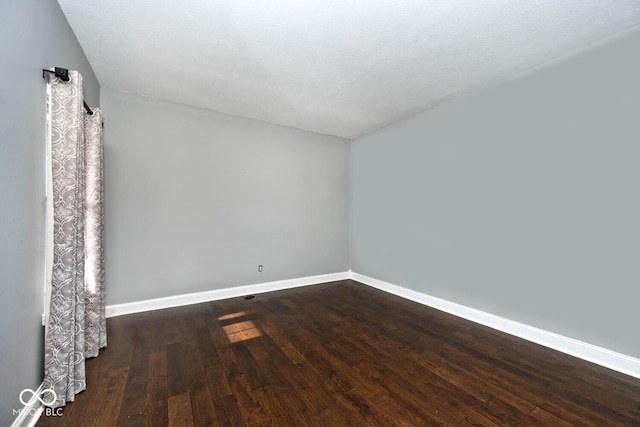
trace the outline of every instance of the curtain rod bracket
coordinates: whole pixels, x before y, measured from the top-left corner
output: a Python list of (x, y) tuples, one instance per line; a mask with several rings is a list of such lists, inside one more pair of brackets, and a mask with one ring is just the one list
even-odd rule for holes
[[(66, 82), (70, 80), (69, 73), (68, 75), (69, 70), (65, 68), (55, 67), (54, 71), (46, 69), (42, 69), (42, 77), (45, 79), (46, 73), (53, 74), (57, 77)], [(94, 114), (88, 105), (84, 101), (84, 107), (88, 115), (92, 115)]]
[(59, 78), (63, 81), (69, 81), (68, 69), (57, 67), (55, 67), (55, 71), (52, 71), (47, 69), (43, 69), (42, 77), (45, 78), (45, 73), (55, 74), (54, 75)]

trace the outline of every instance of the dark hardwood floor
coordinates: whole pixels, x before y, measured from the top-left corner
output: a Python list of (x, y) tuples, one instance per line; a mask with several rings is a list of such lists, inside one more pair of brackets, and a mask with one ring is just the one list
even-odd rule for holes
[(557, 426), (569, 425), (640, 426), (640, 380), (601, 367), (394, 296), (349, 280), (257, 295), (251, 300), (239, 298), (108, 319), (109, 347), (87, 362), (88, 388), (58, 417), (41, 417), (38, 426), (198, 426), (216, 425), (279, 426), (379, 426), (458, 425), (509, 426), (532, 425)]

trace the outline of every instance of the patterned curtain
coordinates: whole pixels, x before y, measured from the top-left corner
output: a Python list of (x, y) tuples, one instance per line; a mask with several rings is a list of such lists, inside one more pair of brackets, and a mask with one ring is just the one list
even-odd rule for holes
[[(84, 358), (97, 356), (99, 349), (107, 345), (104, 297), (103, 242), (103, 166), (102, 113), (96, 108), (93, 115), (86, 114), (83, 106), (82, 77), (77, 71), (69, 71), (70, 80), (66, 83), (55, 77), (51, 78), (50, 104), (51, 112), (51, 150), (53, 201), (53, 264), (49, 316), (45, 340), (45, 370), (44, 389), (54, 389), (56, 400), (52, 407), (60, 407), (75, 399), (75, 395), (86, 388)], [(45, 400), (51, 401), (53, 396), (45, 396)]]

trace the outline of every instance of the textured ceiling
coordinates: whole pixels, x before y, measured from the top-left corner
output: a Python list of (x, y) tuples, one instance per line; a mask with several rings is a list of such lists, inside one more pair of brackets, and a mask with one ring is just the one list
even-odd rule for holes
[(484, 1), (442, 0), (182, 0), (58, 0), (100, 82), (105, 87), (322, 133), (351, 138), (365, 134), (473, 89), (502, 80), (521, 71), (640, 23), (640, 0), (488, 0)]

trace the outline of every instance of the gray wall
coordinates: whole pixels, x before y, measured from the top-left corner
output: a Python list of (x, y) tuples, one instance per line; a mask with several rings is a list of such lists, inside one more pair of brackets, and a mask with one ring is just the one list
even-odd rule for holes
[(12, 409), (22, 407), (17, 397), (22, 388), (37, 388), (42, 380), (43, 328), (41, 324), (43, 297), (44, 229), (45, 105), (46, 85), (41, 76), (41, 69), (58, 66), (79, 70), (83, 74), (86, 100), (94, 106), (99, 102), (99, 85), (58, 4), (54, 1), (22, 0), (3, 0), (0, 4), (0, 55), (2, 59), (3, 75), (0, 79), (0, 290), (2, 294), (0, 304), (0, 425), (11, 425)]
[[(348, 164), (349, 146), (346, 140), (238, 118), (102, 88), (102, 102), (105, 118), (105, 175), (107, 304), (114, 304), (291, 278), (345, 271), (349, 269), (348, 212)], [(258, 263), (265, 266), (262, 274), (257, 271)]]
[(640, 358), (640, 341), (638, 337), (640, 289), (640, 83), (640, 28), (635, 28), (590, 48), (541, 67), (496, 86), (459, 99), (352, 142), (351, 267), (353, 271)]

